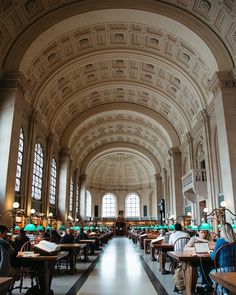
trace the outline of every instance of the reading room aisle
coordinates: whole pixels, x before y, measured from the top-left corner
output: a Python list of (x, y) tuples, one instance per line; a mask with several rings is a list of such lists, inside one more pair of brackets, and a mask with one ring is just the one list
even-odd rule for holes
[(99, 261), (80, 290), (77, 295), (116, 295), (128, 295), (133, 294), (138, 295), (145, 294), (152, 295), (157, 294), (139, 259), (139, 255), (131, 241), (124, 237), (118, 237), (111, 240), (100, 257)]

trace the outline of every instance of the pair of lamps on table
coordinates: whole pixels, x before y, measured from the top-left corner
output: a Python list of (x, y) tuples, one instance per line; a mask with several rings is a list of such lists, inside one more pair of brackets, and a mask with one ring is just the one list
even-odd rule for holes
[[(224, 201), (222, 201), (219, 208), (217, 208), (213, 209), (208, 215), (208, 208), (204, 208), (203, 211), (204, 217), (204, 221), (200, 226), (200, 230), (212, 230), (212, 226), (207, 222), (208, 217), (212, 216), (216, 216), (216, 218), (212, 217), (212, 219), (214, 219), (217, 221), (218, 225), (218, 229), (220, 228), (222, 224), (225, 224), (226, 220), (226, 211), (228, 211), (231, 215), (236, 216), (232, 211), (227, 208), (226, 209), (227, 203)], [(233, 229), (236, 229), (236, 224), (233, 223), (232, 225)]]
[[(36, 227), (32, 222), (32, 216), (36, 213), (35, 209), (32, 208), (30, 211), (30, 223), (29, 223), (25, 226), (24, 231), (34, 232), (37, 231), (44, 231), (44, 229), (42, 225), (38, 225), (36, 229)], [(49, 212), (51, 213), (48, 214), (49, 224), (46, 229), (46, 230), (49, 229), (51, 230), (52, 226), (52, 223), (53, 213)]]

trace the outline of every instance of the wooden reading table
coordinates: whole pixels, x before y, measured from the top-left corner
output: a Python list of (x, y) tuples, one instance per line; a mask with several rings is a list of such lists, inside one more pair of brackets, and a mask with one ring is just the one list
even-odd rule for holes
[(206, 254), (197, 254), (194, 252), (187, 251), (183, 252), (176, 252), (172, 251), (174, 252), (168, 252), (168, 255), (177, 261), (181, 263), (182, 263), (183, 272), (185, 285), (185, 295), (190, 295), (194, 294), (195, 287), (197, 282), (197, 267), (201, 265), (203, 265), (203, 269), (205, 264), (206, 266), (213, 265), (213, 261), (208, 253)]
[(159, 257), (160, 269), (159, 269), (162, 274), (165, 274), (165, 264), (166, 260), (167, 252), (175, 250), (174, 249), (174, 245), (169, 244), (161, 242), (159, 243), (157, 243), (151, 244), (151, 248), (152, 260), (153, 261), (157, 260), (154, 255), (155, 251), (155, 250), (159, 250)]
[(87, 250), (87, 244), (85, 243), (62, 243), (64, 244), (59, 244), (61, 250), (63, 251), (67, 251), (69, 252), (68, 256), (68, 260), (70, 264), (70, 268), (72, 272), (75, 272), (76, 270), (76, 263), (78, 251), (80, 251), (82, 248), (84, 252), (84, 261), (88, 261)]
[(47, 295), (54, 295), (53, 290), (51, 290), (51, 283), (56, 262), (61, 259), (67, 256), (69, 252), (61, 252), (55, 255), (34, 255), (36, 254), (28, 255), (24, 253), (26, 252), (19, 252), (17, 257), (19, 264), (23, 266), (23, 267), (27, 266), (34, 270), (38, 275), (39, 283), (42, 294)]
[(7, 290), (13, 283), (13, 278), (11, 277), (0, 277), (0, 294), (7, 294), (3, 291), (7, 291)]
[(216, 273), (210, 273), (210, 277), (218, 284), (219, 284), (230, 291), (230, 294), (236, 294), (236, 272), (218, 272)]

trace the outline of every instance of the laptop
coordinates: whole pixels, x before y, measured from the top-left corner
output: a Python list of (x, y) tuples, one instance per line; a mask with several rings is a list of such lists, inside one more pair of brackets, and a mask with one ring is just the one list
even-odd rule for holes
[(210, 250), (209, 245), (207, 242), (198, 242), (194, 243), (194, 246), (196, 254), (208, 254)]

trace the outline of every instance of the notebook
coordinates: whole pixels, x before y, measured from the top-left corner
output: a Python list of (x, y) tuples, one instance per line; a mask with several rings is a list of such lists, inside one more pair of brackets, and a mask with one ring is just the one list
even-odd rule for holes
[(196, 242), (198, 243), (194, 243), (195, 251), (198, 254), (202, 254), (209, 253), (210, 249), (209, 248), (209, 244), (206, 242)]

